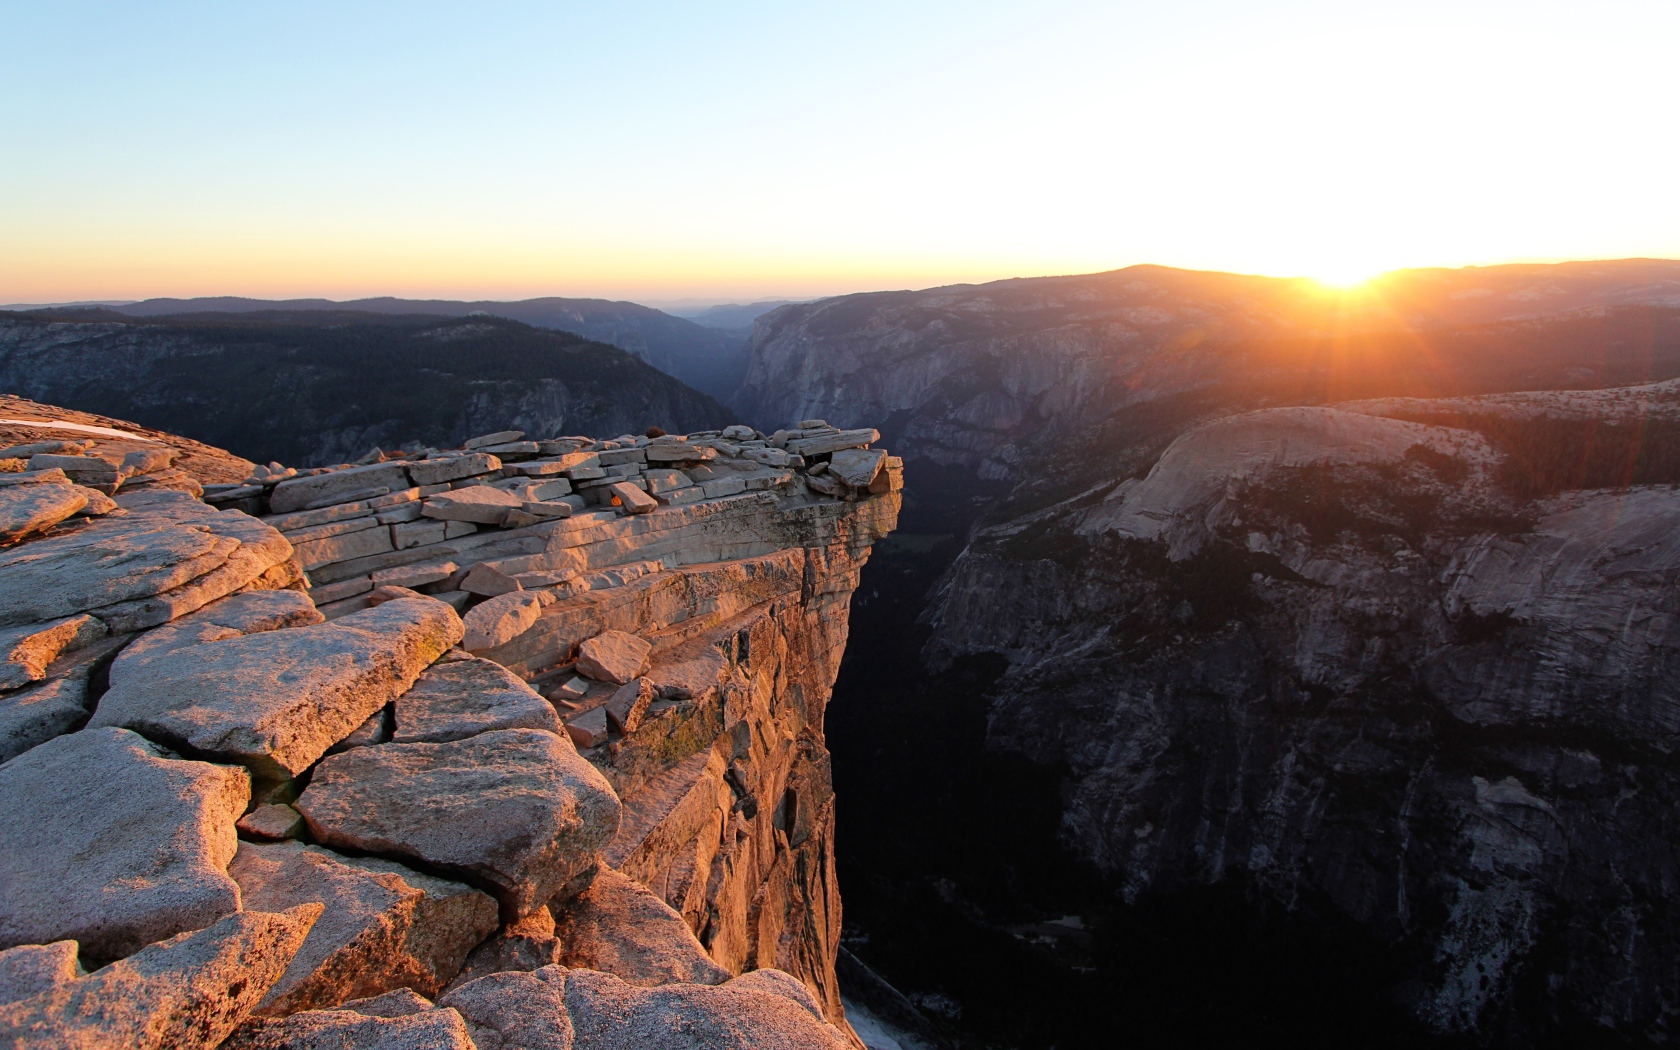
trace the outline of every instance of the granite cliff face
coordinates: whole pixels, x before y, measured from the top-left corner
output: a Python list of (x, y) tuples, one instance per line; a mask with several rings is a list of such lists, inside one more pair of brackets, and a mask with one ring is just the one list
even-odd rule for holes
[[(1073, 499), (978, 531), (931, 604), (933, 665), (983, 653), (1003, 654), (1009, 667), (990, 690), (989, 741), (1067, 772), (1063, 833), (1130, 900), (1149, 892), (1240, 877), (1281, 903), (1320, 898), (1417, 963), (1392, 991), (1430, 1031), (1535, 1040), (1568, 1024), (1660, 1037), (1667, 1030), (1679, 930), (1668, 917), (1680, 858), (1669, 831), (1676, 799), (1676, 584), (1680, 582), (1680, 386), (1273, 409), (1220, 418), (1178, 437), (1143, 476), (1110, 480)], [(1595, 466), (1577, 438), (1583, 421), (1610, 447), (1623, 431), (1640, 435)]]
[(484, 434), (458, 449), (430, 449), (316, 470), (254, 465), (208, 447), (118, 421), (11, 398), (0, 424), (0, 799), (0, 1038), (25, 1047), (718, 1047), (856, 1048), (834, 976), (840, 925), (825, 707), (847, 634), (847, 603), (872, 545), (895, 527), (901, 472), (873, 433), (810, 425), (768, 437), (745, 427), (649, 440)]

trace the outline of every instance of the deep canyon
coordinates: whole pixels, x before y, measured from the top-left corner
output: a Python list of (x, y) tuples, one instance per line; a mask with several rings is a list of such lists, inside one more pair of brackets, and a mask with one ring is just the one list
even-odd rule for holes
[[(809, 859), (774, 898), (814, 931), (845, 901), (837, 985), (919, 1042), (960, 1046), (1248, 1045), (1285, 1040), (1308, 1046), (1584, 1046), (1667, 1042), (1679, 989), (1672, 814), (1680, 797), (1675, 616), (1680, 560), (1680, 263), (1638, 261), (1401, 272), (1349, 293), (1297, 281), (1139, 267), (1105, 274), (846, 296), (785, 306), (757, 318), (733, 409), (767, 436), (806, 421), (869, 428), (905, 463), (896, 533), (875, 527), (866, 563), (807, 567), (800, 602), (839, 602), (856, 579), (832, 701), (767, 709), (790, 728), (764, 785), (693, 771), (763, 842), (745, 848), (740, 893), (763, 884), (832, 777), (833, 806), (801, 831)], [(0, 331), (0, 371), (18, 391), (305, 466), (395, 447), (453, 444), (491, 429), (605, 432), (651, 421), (682, 432), (723, 425), (733, 414), (621, 350), (492, 318), (341, 318), (324, 344), (325, 318), (293, 314), (238, 319), (13, 315)], [(838, 989), (812, 955), (836, 948), (829, 926), (787, 955), (719, 925), (720, 961), (733, 972), (775, 955), (838, 1017)], [(774, 646), (812, 652), (791, 680), (821, 682), (843, 639), (815, 612)], [(206, 362), (284, 412), (222, 413)], [(351, 407), (327, 397), (344, 349), (371, 348)], [(412, 346), (432, 356), (397, 389), (381, 381)], [(637, 876), (703, 901), (676, 865)], [(247, 368), (251, 345), (279, 350), (275, 368)], [(792, 595), (778, 568), (755, 585)], [(704, 939), (705, 917), (674, 903)]]
[(1253, 1043), (1257, 1031), (1311, 1045), (1617, 1045), (1664, 1039), (1673, 991), (1667, 820), (1675, 797), (1667, 742), (1675, 459), (1676, 266), (1632, 263), (1401, 274), (1355, 305), (1286, 282), (1153, 270), (852, 297), (786, 308), (759, 321), (743, 406), (770, 414), (874, 412), (908, 457), (903, 528), (867, 569), (829, 723), (841, 799), (840, 862), (855, 946), (956, 1038), (1030, 1045), (1104, 1045), (1122, 1028), (1150, 1046), (1198, 1039)]

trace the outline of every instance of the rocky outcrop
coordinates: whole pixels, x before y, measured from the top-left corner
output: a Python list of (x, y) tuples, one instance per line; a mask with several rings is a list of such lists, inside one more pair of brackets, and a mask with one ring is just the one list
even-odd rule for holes
[(434, 997), (461, 968), (469, 952), (498, 927), (494, 899), (465, 885), (425, 875), (390, 861), (366, 857), (349, 857), (297, 842), (262, 843), (243, 841), (229, 868), (247, 909), (274, 910), (317, 901), (326, 908), (285, 970), (256, 1007), (259, 1014), (284, 1015), (304, 1009), (332, 1006), (403, 987)]
[(118, 504), (127, 514), (106, 516), (81, 528), (52, 534), (0, 553), (0, 576), (7, 586), (0, 600), (0, 623), (10, 627), (92, 612), (113, 634), (157, 626), (254, 583), (287, 561), (291, 548), (275, 530), (244, 515), (222, 516), (187, 493), (175, 491), (146, 491), (120, 497)]
[(318, 842), (352, 850), (411, 859), (438, 870), (459, 872), (492, 889), (510, 922), (540, 907), (594, 863), (594, 855), (616, 832), (618, 801), (603, 777), (560, 736), (538, 730), (495, 730), (444, 743), (395, 743), (353, 749), (323, 760), (297, 805)]
[(673, 983), (721, 984), (733, 975), (712, 961), (680, 915), (652, 891), (608, 867), (595, 873), (584, 890), (558, 907), (554, 925), (558, 962), (569, 967), (611, 973), (633, 985), (648, 987)]
[[(19, 721), (1, 766), (0, 1017), (23, 1045), (302, 1047), (632, 1046), (747, 1045), (756, 1032), (788, 1046), (853, 1046), (834, 979), (839, 913), (821, 719), (846, 635), (845, 605), (870, 546), (894, 526), (900, 464), (867, 448), (876, 469), (823, 481), (831, 456), (874, 440), (814, 422), (770, 437), (745, 427), (667, 438), (525, 440), (519, 432), (490, 434), (459, 450), (429, 450), (321, 472), (247, 465), (197, 499), (188, 488), (127, 493), (119, 476), (103, 518), (61, 518), (0, 547), (0, 704), (42, 712), (44, 690), (70, 697), (70, 716)], [(500, 508), (455, 534), (426, 511), (466, 503)], [(689, 482), (647, 497), (649, 467)], [(442, 498), (476, 491), (519, 494), (509, 502)], [(496, 611), (511, 600), (528, 602), (529, 616)]]
[(228, 1050), (338, 1050), (345, 1047), (360, 1050), (479, 1050), (460, 1014), (452, 1009), (434, 1009), (422, 999), (418, 1009), (397, 1013), (388, 1012), (389, 1005), (377, 999), (347, 1004), (342, 1009), (300, 1012), (279, 1020), (255, 1019), (239, 1027), (222, 1046)]
[(433, 599), (417, 598), (389, 602), (328, 623), (249, 634), (173, 651), (167, 659), (149, 661), (125, 670), (101, 700), (90, 726), (125, 726), (199, 753), (242, 763), (264, 776), (296, 776), (315, 763), (333, 745), (410, 687), (428, 665), (462, 638), (463, 629), (454, 609)]
[(539, 1048), (543, 1050), (677, 1050), (682, 1047), (722, 1050), (773, 1047), (795, 1050), (843, 1050), (854, 1045), (839, 1031), (822, 1021), (820, 1011), (802, 984), (777, 971), (759, 971), (715, 987), (676, 983), (646, 989), (630, 985), (609, 974), (551, 966), (534, 972), (492, 975), (453, 991), (439, 1001), (439, 1006), (460, 1011), (479, 1046)]
[(491, 660), (467, 659), (438, 663), (427, 670), (393, 705), (393, 743), (440, 743), (467, 738), (487, 731), (509, 729), (533, 729), (558, 734), (563, 730), (552, 705), (522, 680)]

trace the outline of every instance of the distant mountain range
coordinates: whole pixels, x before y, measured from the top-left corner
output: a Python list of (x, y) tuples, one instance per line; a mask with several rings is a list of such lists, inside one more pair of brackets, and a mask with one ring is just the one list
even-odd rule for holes
[(131, 317), (271, 311), (352, 311), (364, 313), (457, 316), (485, 313), (541, 328), (560, 330), (617, 347), (719, 400), (727, 400), (739, 386), (745, 372), (745, 340), (751, 329), (750, 315), (742, 332), (737, 319), (758, 306), (715, 307), (727, 324), (690, 320), (630, 302), (595, 299), (548, 297), (517, 301), (466, 301), (380, 297), (340, 302), (319, 298), (279, 300), (221, 296), (190, 298), (157, 298), (128, 303), (66, 304), (59, 308), (100, 306)]
[(515, 428), (545, 437), (561, 434), (616, 435), (658, 425), (677, 432), (725, 425), (734, 420), (722, 404), (616, 347), (498, 317), (447, 317), (320, 310), (226, 312), (150, 317), (87, 308), (0, 314), (0, 389), (43, 402), (110, 415), (207, 441), (257, 461), (310, 467), (354, 459), (375, 445), (389, 450), (406, 445), (453, 446), (476, 434)]
[(1091, 275), (1018, 279), (913, 291), (863, 293), (786, 306), (759, 321), (745, 384), (731, 403), (757, 426), (774, 428), (815, 416), (842, 427), (880, 421), (896, 452), (979, 469), (983, 477), (1017, 480), (1039, 457), (1027, 446), (1129, 421), (1139, 406), (1192, 395), (1320, 402), (1362, 396), (1463, 394), (1561, 386), (1589, 387), (1669, 378), (1680, 373), (1680, 350), (1650, 327), (1666, 330), (1680, 301), (1680, 261), (1624, 261), (1396, 271), (1347, 294), (1327, 290), (1317, 282), (1142, 266)]

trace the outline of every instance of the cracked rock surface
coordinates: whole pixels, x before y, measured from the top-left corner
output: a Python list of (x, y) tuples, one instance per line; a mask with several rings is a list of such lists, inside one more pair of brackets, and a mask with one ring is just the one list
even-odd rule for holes
[(619, 802), (608, 783), (564, 738), (549, 732), (523, 729), (490, 731), (466, 739), (437, 743), (392, 743), (349, 751), (323, 760), (297, 805), (318, 842), (360, 851), (407, 858), (464, 876), (495, 893), (506, 915), (514, 919), (542, 906), (572, 878), (585, 870), (617, 829)]
[(243, 769), (179, 759), (134, 732), (116, 728), (86, 730), (51, 740), (0, 766), (0, 842), (0, 946), (75, 939), (89, 958), (117, 958), (186, 930), (199, 929), (240, 908), (238, 889), (225, 870), (236, 849), (235, 824), (250, 797), (250, 779)]
[(172, 659), (143, 662), (125, 671), (100, 702), (92, 726), (119, 725), (189, 746), (196, 752), (244, 763), (264, 774), (293, 776), (304, 771), (336, 742), (409, 687), (423, 670), (462, 636), (461, 620), (452, 608), (433, 599), (401, 599), (323, 624), (239, 636), (177, 650)]

